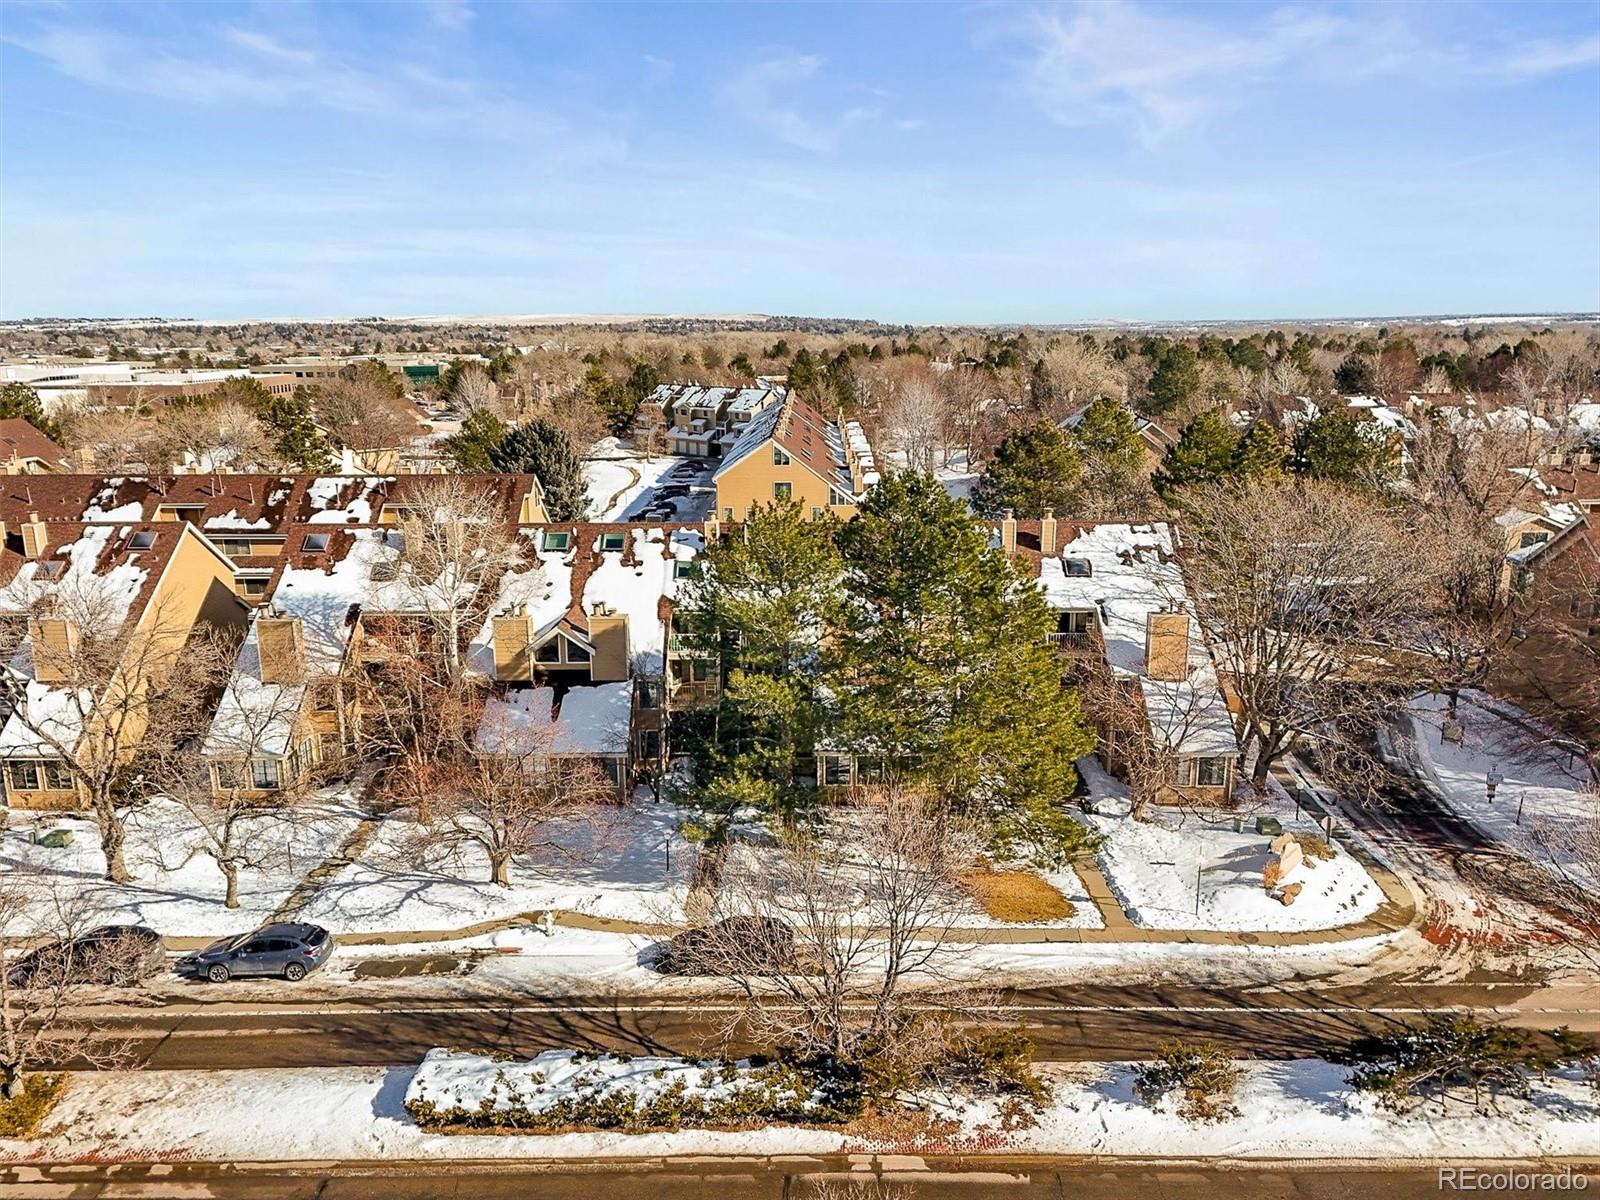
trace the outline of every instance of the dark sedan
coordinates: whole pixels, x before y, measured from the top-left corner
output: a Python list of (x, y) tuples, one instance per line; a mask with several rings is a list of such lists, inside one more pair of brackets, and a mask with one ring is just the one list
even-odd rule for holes
[(164, 949), (159, 935), (151, 928), (135, 925), (107, 925), (94, 928), (74, 938), (56, 941), (32, 950), (15, 963), (7, 973), (7, 985), (16, 988), (38, 988), (72, 984), (96, 984), (123, 986), (139, 983), (160, 969), (164, 962)]
[(266, 926), (252, 932), (220, 940), (200, 951), (182, 958), (176, 967), (179, 972), (217, 983), (225, 982), (232, 978), (259, 977), (279, 977), (295, 983), (325, 963), (334, 949), (335, 940), (327, 930), (319, 926), (301, 923), (281, 923)]

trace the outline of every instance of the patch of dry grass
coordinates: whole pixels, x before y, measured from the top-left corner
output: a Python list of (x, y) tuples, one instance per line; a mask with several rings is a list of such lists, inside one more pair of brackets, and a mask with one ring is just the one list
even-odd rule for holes
[(960, 877), (961, 884), (991, 918), (1010, 923), (1026, 923), (1069, 919), (1075, 914), (1075, 906), (1058, 889), (1034, 872), (1016, 869), (995, 870), (983, 862)]
[(67, 1078), (66, 1074), (33, 1074), (25, 1077), (23, 1094), (12, 1100), (0, 1099), (0, 1137), (24, 1139), (32, 1137), (43, 1121), (53, 1109), (66, 1088)]

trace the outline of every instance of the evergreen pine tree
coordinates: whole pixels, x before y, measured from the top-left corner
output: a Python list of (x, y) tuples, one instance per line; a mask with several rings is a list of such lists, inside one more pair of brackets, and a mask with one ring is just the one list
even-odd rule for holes
[(673, 625), (694, 650), (718, 660), (727, 685), (720, 696), (714, 741), (702, 747), (695, 770), (710, 808), (718, 811), (725, 801), (752, 803), (790, 816), (802, 801), (795, 783), (796, 764), (812, 756), (818, 728), (817, 665), (824, 630), (836, 620), (841, 566), (832, 523), (809, 520), (799, 504), (773, 504), (756, 508), (738, 535), (710, 543), (700, 558), (700, 574), (682, 592)]
[(1103, 395), (1094, 400), (1085, 410), (1072, 434), (1082, 458), (1085, 482), (1102, 494), (1122, 494), (1138, 477), (1145, 461), (1146, 449), (1133, 413), (1124, 404)]
[(313, 417), (316, 388), (297, 387), (291, 395), (269, 395), (257, 412), (258, 418), (274, 441), (274, 451), (292, 470), (307, 472), (325, 470), (332, 464), (332, 457), (328, 444), (316, 427)]
[(952, 803), (987, 822), (997, 842), (1026, 841), (1040, 850), (1065, 851), (1081, 844), (1085, 832), (1060, 807), (1075, 787), (1074, 761), (1093, 746), (1094, 736), (1082, 719), (1076, 695), (1062, 684), (1061, 666), (1047, 638), (1056, 621), (1037, 588), (1026, 583), (1005, 553), (990, 546), (990, 535), (932, 476), (906, 471), (887, 475), (839, 534), (846, 601), (829, 653), (830, 694), (836, 700), (841, 738), (859, 754), (880, 756), (888, 774), (935, 785)]
[(1076, 505), (1080, 463), (1073, 443), (1049, 422), (1040, 422), (1005, 435), (972, 491), (972, 504), (981, 513), (995, 517), (1010, 508), (1020, 517), (1038, 518), (1046, 506), (1064, 514)]
[(61, 437), (60, 425), (46, 415), (36, 392), (26, 384), (13, 382), (0, 386), (0, 419), (23, 419), (54, 441)]
[(445, 445), (459, 472), (487, 472), (495, 470), (491, 456), (506, 436), (506, 430), (502, 421), (488, 409), (480, 409), (468, 415), (458, 433), (446, 439)]
[(1373, 483), (1382, 475), (1388, 452), (1387, 442), (1368, 433), (1346, 408), (1329, 406), (1309, 421), (1303, 421), (1296, 427), (1294, 445), (1296, 470), (1311, 477), (1354, 483)]
[(1251, 422), (1235, 447), (1232, 462), (1232, 474), (1248, 480), (1280, 474), (1286, 462), (1286, 453), (1276, 430), (1265, 420), (1259, 419)]
[(1334, 382), (1340, 393), (1347, 395), (1361, 395), (1370, 394), (1378, 390), (1374, 365), (1370, 358), (1360, 354), (1352, 353), (1345, 358), (1334, 371)]
[(543, 490), (545, 507), (552, 521), (581, 521), (587, 518), (589, 499), (581, 462), (577, 456), (566, 433), (546, 418), (537, 418), (513, 430), (487, 452), (493, 470), (507, 472), (530, 473), (537, 477)]
[(1199, 392), (1201, 377), (1197, 355), (1186, 343), (1171, 344), (1161, 355), (1158, 365), (1149, 382), (1150, 411), (1158, 415), (1172, 412), (1185, 406)]
[(1152, 481), (1155, 490), (1165, 499), (1171, 500), (1178, 490), (1195, 484), (1211, 482), (1233, 474), (1234, 455), (1240, 439), (1215, 410), (1208, 410), (1195, 417), (1181, 432), (1179, 439), (1167, 452)]

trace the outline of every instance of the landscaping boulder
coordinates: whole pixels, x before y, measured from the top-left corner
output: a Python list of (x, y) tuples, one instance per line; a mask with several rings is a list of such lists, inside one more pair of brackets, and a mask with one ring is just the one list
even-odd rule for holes
[(1287, 906), (1292, 905), (1305, 886), (1302, 882), (1295, 882), (1287, 885), (1277, 894), (1277, 898), (1282, 905)]

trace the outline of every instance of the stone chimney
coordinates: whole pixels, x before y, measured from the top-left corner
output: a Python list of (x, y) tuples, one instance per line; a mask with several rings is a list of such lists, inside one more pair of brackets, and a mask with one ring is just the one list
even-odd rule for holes
[(1053, 507), (1047, 507), (1043, 510), (1040, 533), (1040, 552), (1045, 557), (1053, 557), (1057, 552), (1058, 524)]
[(1007, 508), (1004, 513), (1001, 525), (1001, 538), (1003, 550), (1008, 554), (1015, 554), (1017, 547), (1017, 522), (1015, 518), (1013, 509)]
[(67, 682), (72, 673), (70, 667), (72, 657), (78, 644), (78, 632), (75, 624), (66, 616), (45, 616), (29, 618), (29, 634), (32, 645), (32, 660), (35, 679), (42, 683), (57, 684)]
[(532, 658), (529, 651), (533, 632), (531, 620), (525, 613), (494, 617), (492, 624), (495, 679), (503, 681), (531, 679)]
[(1150, 612), (1146, 624), (1146, 674), (1152, 680), (1179, 682), (1188, 679), (1189, 617), (1185, 611)]
[(305, 667), (302, 623), (299, 617), (262, 615), (256, 620), (260, 671), (260, 678), (263, 683), (274, 684), (299, 682), (303, 677)]
[(25, 557), (35, 559), (43, 556), (47, 547), (47, 526), (40, 520), (37, 512), (30, 512), (29, 520), (22, 525), (23, 552)]

